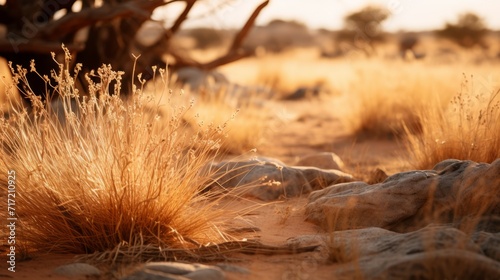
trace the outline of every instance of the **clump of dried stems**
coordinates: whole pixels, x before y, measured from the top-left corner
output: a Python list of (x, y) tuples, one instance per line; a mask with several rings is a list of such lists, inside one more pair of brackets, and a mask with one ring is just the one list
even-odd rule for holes
[(448, 106), (443, 108), (435, 107), (430, 107), (419, 112), (419, 118), (422, 124), (422, 132), (417, 134), (407, 131), (407, 147), (411, 154), (414, 167), (421, 169), (430, 169), (437, 163), (446, 159), (456, 159), (490, 163), (500, 157), (500, 114), (500, 90), (489, 87), (475, 87), (472, 79), (470, 80), (465, 76), (459, 93), (453, 98)]
[[(192, 128), (182, 118), (191, 108), (168, 104), (168, 112), (160, 114), (146, 105), (153, 99), (143, 92), (144, 84), (139, 75), (140, 87), (133, 87), (133, 94), (125, 101), (120, 95), (122, 73), (112, 70), (111, 66), (104, 66), (86, 76), (89, 86), (86, 95), (79, 94), (75, 81), (81, 66), (77, 65), (72, 74), (70, 68), (71, 57), (66, 49), (65, 61), (59, 64), (59, 70), (52, 72), (51, 79), (45, 77), (47, 88), (60, 96), (56, 102), (43, 102), (29, 88), (23, 92), (31, 101), (32, 109), (30, 113), (25, 109), (16, 106), (8, 117), (0, 117), (0, 167), (5, 175), (8, 170), (15, 170), (17, 187), (18, 240), (31, 250), (81, 254), (86, 253), (104, 253), (115, 261), (119, 255), (130, 257), (129, 261), (141, 260), (141, 256), (160, 257), (165, 250), (188, 250), (228, 240), (222, 225), (223, 211), (215, 207), (217, 200), (202, 191), (209, 175), (202, 172), (203, 168), (215, 155), (220, 143), (221, 127), (202, 125)], [(26, 80), (27, 69), (11, 66), (15, 84)], [(157, 70), (157, 74), (163, 78), (165, 70)], [(33, 62), (30, 72), (37, 72)], [(174, 93), (166, 91), (167, 99)]]

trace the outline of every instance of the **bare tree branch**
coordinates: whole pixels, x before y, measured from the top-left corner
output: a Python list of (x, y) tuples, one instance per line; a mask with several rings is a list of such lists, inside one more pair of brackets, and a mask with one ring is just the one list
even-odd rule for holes
[(170, 51), (170, 53), (176, 60), (176, 64), (172, 66), (175, 68), (187, 67), (189, 66), (199, 68), (206, 70), (210, 70), (218, 67), (238, 60), (247, 57), (252, 54), (244, 51), (240, 49), (243, 42), (246, 37), (250, 31), (254, 24), (256, 19), (262, 10), (269, 4), (269, 0), (266, 0), (256, 8), (244, 25), (240, 30), (235, 36), (231, 45), (226, 54), (209, 62), (205, 63), (200, 63), (191, 58), (186, 58), (174, 52), (176, 51)]
[(246, 37), (254, 24), (256, 19), (262, 10), (269, 4), (269, 0), (266, 0), (256, 8), (256, 9), (249, 18), (245, 24), (235, 37), (229, 51), (233, 51), (241, 47), (243, 41)]
[(109, 21), (118, 18), (122, 18), (136, 16), (149, 18), (153, 10), (158, 7), (163, 5), (167, 5), (174, 2), (191, 2), (197, 0), (173, 0), (166, 2), (163, 0), (152, 0), (150, 1), (129, 1), (118, 4), (107, 5), (97, 8), (86, 8), (77, 13), (68, 14), (56, 21), (49, 23), (41, 28), (36, 37), (40, 39), (53, 40), (59, 39), (70, 33), (73, 33), (84, 27), (94, 24), (101, 21)]
[(179, 29), (181, 25), (186, 19), (190, 11), (197, 0), (186, 0), (186, 6), (183, 12), (181, 13), (167, 33), (167, 36), (171, 36), (176, 33)]
[(208, 70), (214, 69), (218, 67), (238, 60), (243, 58), (248, 57), (252, 54), (251, 53), (241, 50), (239, 51), (232, 51), (223, 56), (216, 59), (210, 62), (203, 64), (201, 68)]

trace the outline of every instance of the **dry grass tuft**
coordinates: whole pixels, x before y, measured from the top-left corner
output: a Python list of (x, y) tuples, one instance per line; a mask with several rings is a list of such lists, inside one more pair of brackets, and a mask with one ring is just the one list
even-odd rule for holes
[(452, 100), (447, 108), (442, 109), (438, 108), (428, 108), (420, 113), (419, 117), (424, 125), (420, 134), (407, 132), (407, 146), (412, 155), (412, 164), (419, 169), (429, 169), (439, 162), (446, 159), (456, 159), (490, 163), (500, 157), (500, 114), (500, 89), (480, 89), (474, 88), (473, 82), (464, 77), (461, 90)]
[[(88, 76), (89, 90), (86, 96), (80, 95), (74, 84), (78, 65), (73, 76), (69, 71), (70, 57), (67, 52), (65, 62), (54, 76), (57, 82), (53, 87), (61, 98), (57, 106), (42, 103), (31, 93), (27, 93), (32, 100), (33, 109), (30, 115), (25, 109), (15, 108), (8, 118), (0, 117), (1, 171), (4, 175), (9, 170), (15, 170), (17, 187), (16, 208), (18, 220), (18, 240), (34, 251), (69, 253), (114, 253), (128, 256), (130, 262), (138, 260), (144, 255), (161, 256), (161, 251), (166, 249), (187, 250), (199, 248), (204, 245), (228, 241), (222, 225), (222, 210), (215, 208), (217, 201), (202, 192), (208, 175), (200, 172), (205, 164), (211, 160), (220, 144), (221, 128), (213, 126), (202, 126), (190, 129), (182, 119), (191, 108), (169, 104), (168, 114), (161, 114), (146, 105), (154, 99), (143, 92), (143, 87), (137, 88), (127, 102), (119, 97), (121, 73), (112, 70), (110, 66), (104, 66)], [(25, 79), (26, 71), (18, 68), (14, 75), (14, 80)], [(114, 94), (109, 94), (110, 84), (114, 84)], [(162, 70), (158, 70), (162, 77), (166, 73)]]

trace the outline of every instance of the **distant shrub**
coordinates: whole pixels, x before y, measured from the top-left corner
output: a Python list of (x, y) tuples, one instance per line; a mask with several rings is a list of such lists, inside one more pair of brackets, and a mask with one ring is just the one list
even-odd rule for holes
[(482, 18), (477, 15), (473, 13), (466, 13), (459, 16), (456, 23), (447, 23), (445, 27), (441, 30), (437, 31), (437, 35), (444, 38), (448, 39), (461, 46), (465, 48), (470, 48), (477, 45), (484, 47), (486, 46), (484, 38), (488, 31), (484, 22)]

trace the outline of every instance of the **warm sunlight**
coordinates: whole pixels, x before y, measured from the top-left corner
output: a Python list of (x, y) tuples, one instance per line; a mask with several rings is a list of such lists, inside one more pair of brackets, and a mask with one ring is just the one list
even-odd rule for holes
[(79, 279), (112, 280), (165, 279), (259, 280), (329, 279), (500, 279), (500, 15), (500, 1), (494, 0), (123, 0), (46, 0), (30, 1), (0, 0), (0, 230), (1, 278), (46, 280)]
[[(369, 4), (379, 5), (388, 9), (394, 14), (385, 24), (388, 31), (413, 30), (419, 31), (440, 28), (448, 21), (452, 20), (457, 14), (471, 11), (483, 17), (488, 25), (494, 29), (500, 29), (500, 18), (497, 13), (500, 9), (500, 2), (487, 0), (443, 0), (439, 1), (427, 0), (420, 1), (396, 0), (356, 0), (352, 1), (342, 0), (315, 0), (311, 1), (297, 0), (271, 0), (269, 5), (257, 20), (257, 24), (265, 24), (275, 18), (300, 21), (314, 28), (341, 29), (344, 15)], [(225, 2), (222, 9), (214, 9), (214, 3), (219, 1), (200, 2), (193, 12), (193, 18), (201, 18), (189, 23), (189, 26), (203, 26), (225, 28), (231, 28), (242, 23), (253, 7), (259, 4), (260, 0), (235, 0)], [(214, 11), (208, 14), (207, 11)]]

